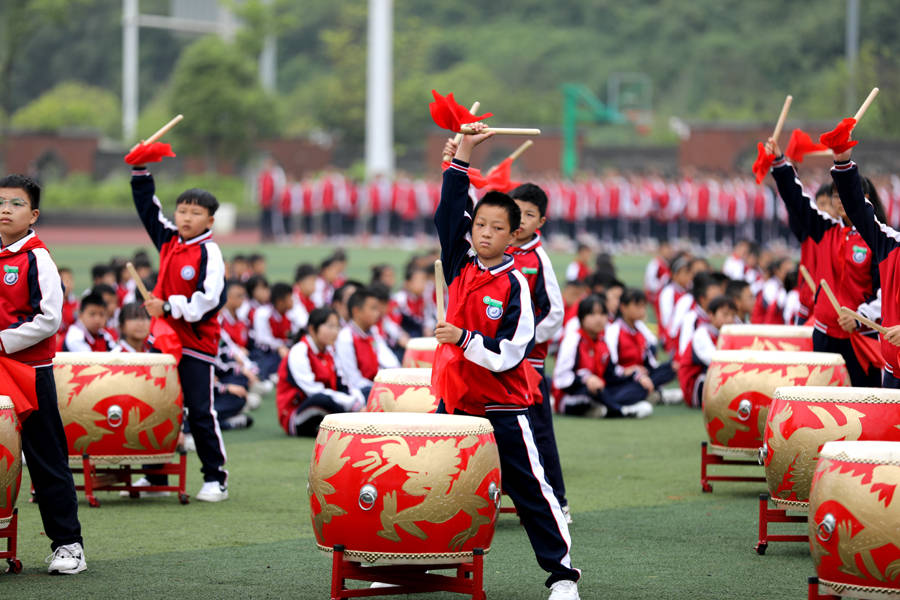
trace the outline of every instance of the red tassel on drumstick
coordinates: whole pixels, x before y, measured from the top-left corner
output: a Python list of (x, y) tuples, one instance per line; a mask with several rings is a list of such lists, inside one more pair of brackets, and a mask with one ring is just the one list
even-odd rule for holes
[(796, 164), (800, 164), (806, 156), (827, 156), (833, 154), (831, 150), (823, 144), (816, 143), (811, 139), (810, 135), (800, 129), (795, 129), (792, 133), (787, 147), (784, 153), (787, 158)]
[(152, 162), (159, 162), (165, 157), (175, 157), (176, 155), (169, 144), (157, 141), (183, 119), (183, 115), (179, 114), (171, 120), (146, 140), (139, 143), (132, 147), (130, 151), (124, 159), (127, 164), (134, 165), (141, 165)]
[(853, 131), (872, 103), (879, 92), (879, 88), (875, 87), (871, 91), (860, 107), (855, 115), (851, 118), (845, 118), (832, 130), (821, 135), (819, 141), (824, 145), (832, 150), (834, 154), (840, 154), (850, 149), (858, 144), (858, 141), (850, 139)]
[[(458, 133), (469, 134), (475, 133), (468, 125), (493, 116), (493, 112), (478, 116), (474, 115), (463, 106), (458, 104), (450, 93), (445, 97), (440, 95), (436, 90), (432, 90), (434, 101), (429, 106), (432, 118), (439, 127)], [(491, 132), (502, 135), (540, 135), (540, 129), (512, 128), (496, 128), (490, 127), (481, 131), (487, 133)]]
[[(154, 317), (151, 321), (150, 335), (153, 347), (159, 351), (166, 354), (170, 354), (175, 357), (176, 363), (180, 362), (183, 351), (183, 347), (179, 337), (171, 327), (164, 319)], [(144, 284), (133, 264), (130, 261), (126, 263), (126, 267), (131, 277), (135, 282), (136, 287), (142, 298), (147, 301), (154, 297)]]

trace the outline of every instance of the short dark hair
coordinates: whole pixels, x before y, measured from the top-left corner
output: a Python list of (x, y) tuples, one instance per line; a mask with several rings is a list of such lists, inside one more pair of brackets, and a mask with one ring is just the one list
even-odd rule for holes
[(219, 207), (219, 203), (215, 196), (210, 192), (199, 188), (190, 188), (179, 195), (176, 200), (176, 205), (185, 204), (197, 205), (207, 209), (210, 216), (214, 215)]
[(232, 259), (232, 262), (241, 261), (247, 261), (247, 257), (245, 255), (241, 254), (235, 254)]
[(297, 266), (295, 272), (294, 282), (297, 283), (304, 279), (311, 276), (317, 276), (317, 270), (312, 264), (308, 263), (302, 263)]
[(709, 303), (707, 313), (713, 316), (716, 312), (724, 307), (730, 308), (733, 312), (737, 312), (737, 308), (733, 299), (726, 295), (721, 295), (712, 299)]
[(290, 297), (292, 292), (292, 288), (289, 284), (282, 282), (272, 284), (270, 300), (274, 305), (274, 303), (284, 299)]
[(116, 290), (111, 285), (105, 284), (97, 284), (91, 289), (91, 293), (94, 294), (100, 295), (101, 297), (108, 294), (117, 295)]
[(785, 291), (789, 292), (793, 290), (797, 287), (799, 279), (799, 272), (797, 267), (786, 274), (785, 278), (783, 283)]
[(257, 287), (262, 286), (268, 288), (269, 286), (267, 279), (262, 275), (257, 274), (250, 277), (244, 282), (245, 288), (249, 297), (252, 297), (254, 291)]
[(387, 263), (379, 263), (371, 267), (371, 283), (375, 283), (380, 282), (385, 273), (391, 270), (393, 270), (393, 266)]
[(683, 269), (690, 268), (693, 256), (686, 252), (682, 252), (673, 257), (670, 268), (673, 274)]
[(93, 291), (82, 297), (80, 304), (80, 311), (84, 312), (87, 307), (92, 305), (101, 307), (106, 310), (106, 304), (101, 294)]
[(425, 267), (417, 266), (414, 262), (407, 265), (405, 272), (405, 281), (410, 281), (416, 273), (424, 273), (427, 277), (431, 274), (431, 270)]
[(518, 206), (512, 198), (506, 194), (495, 191), (489, 191), (475, 206), (473, 217), (473, 222), (482, 206), (493, 206), (502, 208), (506, 210), (510, 227), (510, 232), (516, 231), (521, 226), (521, 212)]
[(226, 292), (232, 288), (238, 286), (244, 289), (244, 282), (238, 279), (230, 278), (225, 281), (225, 288)]
[(602, 314), (606, 315), (606, 304), (607, 300), (605, 294), (601, 293), (594, 293), (587, 296), (578, 303), (578, 317), (580, 321), (588, 315), (594, 312), (599, 305)]
[(710, 272), (702, 271), (694, 275), (692, 283), (691, 293), (696, 301), (705, 296), (708, 290), (712, 286), (719, 284)]
[(647, 299), (645, 294), (642, 290), (635, 288), (627, 288), (623, 293), (620, 299), (620, 305), (622, 306), (634, 304), (646, 303)]
[(364, 286), (361, 286), (351, 295), (347, 302), (347, 306), (348, 314), (352, 317), (355, 309), (363, 306), (366, 301), (371, 298), (376, 299), (377, 297), (372, 291), (372, 290)]
[(834, 186), (833, 182), (828, 182), (820, 185), (815, 193), (815, 198), (825, 195), (831, 197), (834, 191)]
[(385, 284), (378, 282), (374, 282), (368, 287), (374, 297), (381, 302), (390, 302), (390, 290)]
[(352, 288), (353, 292), (363, 287), (362, 283), (356, 280), (348, 280), (334, 291), (331, 304), (339, 303), (344, 301), (343, 299), (348, 290)]
[(96, 280), (101, 278), (113, 272), (113, 268), (107, 264), (94, 264), (91, 269), (91, 274), (92, 280)]
[(751, 286), (747, 281), (739, 279), (732, 279), (727, 282), (725, 289), (725, 294), (734, 299), (739, 298), (745, 288), (749, 288)]
[(513, 200), (519, 200), (533, 204), (538, 208), (541, 217), (545, 217), (548, 204), (548, 199), (546, 193), (538, 186), (532, 183), (523, 183), (512, 190), (509, 194)]
[(127, 320), (141, 319), (150, 320), (150, 316), (141, 302), (131, 302), (123, 305), (119, 311), (118, 320), (119, 327), (122, 328)]
[(318, 328), (326, 322), (332, 315), (338, 317), (337, 313), (333, 308), (327, 307), (317, 307), (310, 312), (308, 317), (307, 328), (311, 331), (318, 330)]
[(0, 188), (15, 188), (22, 189), (28, 197), (32, 210), (39, 209), (41, 193), (41, 188), (35, 179), (22, 174), (10, 174), (0, 178)]

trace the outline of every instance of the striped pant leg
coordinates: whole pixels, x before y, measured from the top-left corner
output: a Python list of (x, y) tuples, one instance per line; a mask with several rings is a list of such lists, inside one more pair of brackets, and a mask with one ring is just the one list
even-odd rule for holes
[(225, 484), (228, 474), (224, 467), (226, 460), (225, 448), (214, 407), (213, 382), (213, 364), (184, 354), (179, 364), (178, 369), (184, 400), (184, 404), (187, 409), (187, 418), (201, 464), (204, 481), (216, 481)]

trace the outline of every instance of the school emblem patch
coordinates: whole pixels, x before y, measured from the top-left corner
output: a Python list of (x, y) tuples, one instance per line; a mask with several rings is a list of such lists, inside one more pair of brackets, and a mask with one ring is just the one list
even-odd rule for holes
[(868, 247), (854, 245), (852, 248), (853, 251), (852, 258), (855, 263), (860, 264), (864, 263), (867, 257), (868, 251)]
[(499, 320), (503, 313), (503, 303), (488, 296), (484, 296), (483, 301), (487, 306), (486, 309), (486, 314), (489, 319), (494, 320)]
[(189, 280), (193, 279), (196, 273), (195, 269), (192, 266), (188, 265), (182, 268), (180, 274), (183, 280)]
[(12, 285), (16, 283), (18, 279), (18, 267), (6, 265), (4, 267), (4, 273), (3, 280), (6, 285)]

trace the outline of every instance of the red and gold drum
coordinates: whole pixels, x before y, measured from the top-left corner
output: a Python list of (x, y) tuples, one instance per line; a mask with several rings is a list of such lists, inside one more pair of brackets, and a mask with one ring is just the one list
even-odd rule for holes
[(809, 508), (809, 538), (810, 550), (817, 572), (821, 592), (854, 598), (900, 598), (900, 467), (900, 443), (877, 441), (840, 441), (827, 443), (821, 451), (813, 478)]
[(813, 351), (812, 338), (813, 327), (805, 326), (774, 325), (738, 324), (730, 324), (722, 327), (716, 347), (721, 350), (767, 350), (790, 351)]
[(96, 463), (142, 463), (165, 462), (174, 458), (182, 420), (182, 396), (175, 359), (169, 354), (145, 353), (62, 352), (56, 355), (53, 366), (60, 413), (67, 437), (70, 460), (79, 460), (86, 454)]
[(406, 564), (457, 563), (471, 557), (475, 548), (489, 551), (499, 510), (501, 481), (498, 450), (490, 422), (483, 418), (455, 415), (392, 413), (345, 413), (326, 416), (320, 426), (310, 465), (308, 480), (312, 524), (318, 548), (329, 553), (335, 545), (343, 545), (348, 559), (362, 562)]
[(804, 509), (808, 507), (810, 487), (819, 452), (824, 444), (831, 441), (873, 440), (900, 441), (900, 430), (896, 426), (900, 421), (900, 390), (867, 388), (806, 386), (808, 387), (781, 387), (776, 390), (768, 415), (761, 454), (764, 460), (767, 481), (772, 501), (783, 508)]
[(432, 370), (424, 368), (394, 368), (380, 370), (374, 379), (374, 383), (369, 395), (366, 411), (371, 412), (401, 412), (432, 413), (437, 410), (439, 401), (435, 396), (431, 387), (431, 378)]
[(403, 357), (402, 366), (412, 368), (430, 368), (433, 366), (435, 354), (438, 344), (436, 338), (432, 337), (409, 338)]
[(761, 445), (769, 407), (776, 388), (784, 386), (810, 385), (827, 386), (849, 386), (849, 378), (843, 358), (839, 354), (807, 352), (730, 350), (718, 350), (713, 353), (703, 390), (703, 412), (710, 443), (710, 452), (721, 455), (735, 455), (756, 458)]
[(21, 482), (22, 450), (19, 424), (12, 401), (7, 396), (0, 396), (0, 530), (7, 528), (11, 522)]

